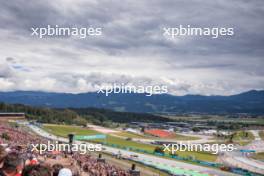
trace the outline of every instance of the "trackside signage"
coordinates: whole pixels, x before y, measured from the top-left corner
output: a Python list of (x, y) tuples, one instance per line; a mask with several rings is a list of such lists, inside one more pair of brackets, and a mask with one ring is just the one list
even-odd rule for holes
[(106, 135), (100, 134), (96, 135), (92, 135), (86, 136), (77, 135), (73, 138), (76, 140), (86, 140), (101, 139), (105, 139), (106, 137)]

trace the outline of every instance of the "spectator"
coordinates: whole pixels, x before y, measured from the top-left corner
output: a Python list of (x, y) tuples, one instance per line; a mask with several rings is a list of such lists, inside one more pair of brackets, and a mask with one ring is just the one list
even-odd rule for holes
[(24, 167), (24, 163), (22, 158), (19, 155), (19, 154), (12, 152), (14, 153), (9, 153), (4, 159), (3, 167), (2, 167), (0, 172), (0, 176), (15, 176), (20, 175)]
[(57, 176), (72, 176), (72, 174), (71, 170), (67, 168), (64, 168), (59, 171), (59, 175)]
[(22, 173), (22, 176), (52, 176), (51, 171), (52, 170), (48, 167), (43, 165), (37, 164), (39, 165), (30, 165), (26, 166)]
[[(10, 138), (8, 140), (0, 138), (0, 156), (0, 176), (21, 176), (21, 172), (25, 176), (67, 176), (77, 176), (81, 175), (98, 176), (127, 176), (130, 174), (128, 172), (116, 166), (106, 162), (100, 162), (95, 158), (90, 155), (82, 155), (77, 152), (71, 155), (66, 152), (61, 153), (47, 152), (43, 155), (39, 154), (38, 151), (33, 150), (32, 146), (28, 144), (48, 144), (48, 139), (40, 137), (32, 133), (29, 133), (27, 128), (22, 127), (16, 128), (11, 127), (9, 124), (0, 122), (0, 135), (4, 133), (8, 134)], [(52, 168), (46, 167), (38, 163), (50, 164), (50, 160), (54, 160), (57, 158), (56, 162), (61, 163), (57, 165), (55, 164)], [(11, 157), (14, 161), (12, 163), (9, 155), (7, 158), (6, 153), (8, 153), (12, 156), (14, 152), (17, 153), (15, 157)], [(65, 167), (70, 167), (70, 169), (62, 169)], [(1, 166), (1, 160), (2, 162), (2, 169)], [(67, 161), (69, 163), (66, 165)], [(70, 162), (72, 164), (69, 166)], [(25, 168), (23, 171), (23, 167)]]
[(63, 167), (63, 165), (59, 164), (55, 164), (52, 166), (53, 172), (53, 176), (58, 176), (59, 172)]
[(0, 145), (0, 170), (3, 166), (4, 162), (4, 158), (6, 157), (7, 153), (8, 152), (6, 152), (4, 147)]

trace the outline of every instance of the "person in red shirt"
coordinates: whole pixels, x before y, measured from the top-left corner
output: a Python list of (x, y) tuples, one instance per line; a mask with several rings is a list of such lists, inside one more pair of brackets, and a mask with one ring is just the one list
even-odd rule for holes
[(20, 176), (24, 167), (24, 162), (22, 158), (16, 153), (9, 153), (4, 159), (3, 167), (0, 170), (0, 176)]

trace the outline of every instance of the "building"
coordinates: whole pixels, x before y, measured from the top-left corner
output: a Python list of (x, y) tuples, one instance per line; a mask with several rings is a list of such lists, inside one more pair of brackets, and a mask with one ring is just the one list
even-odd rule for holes
[(16, 113), (12, 112), (0, 112), (0, 120), (16, 119), (24, 119), (25, 117), (25, 113), (19, 112), (14, 112)]

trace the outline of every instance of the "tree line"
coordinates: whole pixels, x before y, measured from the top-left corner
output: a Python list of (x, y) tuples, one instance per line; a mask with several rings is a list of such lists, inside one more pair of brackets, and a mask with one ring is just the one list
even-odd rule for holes
[(151, 114), (143, 113), (121, 112), (112, 111), (112, 110), (92, 108), (59, 108), (37, 107), (29, 106), (21, 104), (12, 104), (0, 103), (0, 112), (24, 112), (28, 120), (36, 120), (37, 122), (44, 123), (67, 124), (86, 125), (88, 122), (96, 124), (96, 125), (109, 126), (113, 125), (115, 123), (127, 123), (135, 121), (146, 122), (161, 122), (170, 121), (167, 118)]

